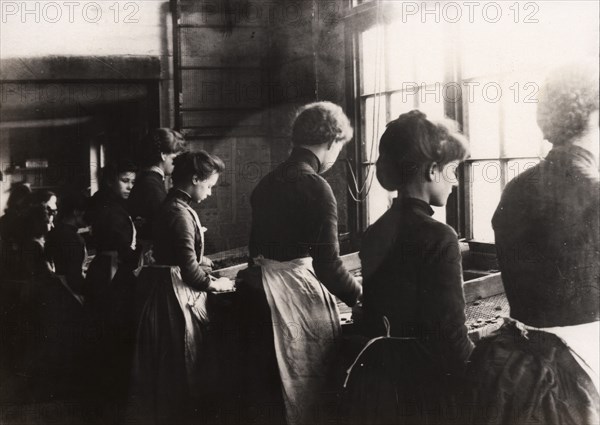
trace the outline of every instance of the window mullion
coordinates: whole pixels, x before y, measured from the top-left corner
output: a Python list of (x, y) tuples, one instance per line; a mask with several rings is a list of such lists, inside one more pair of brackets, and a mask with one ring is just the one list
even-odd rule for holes
[(501, 190), (505, 190), (504, 189), (509, 179), (509, 175), (508, 164), (510, 158), (501, 158), (500, 161), (500, 165), (501, 177), (500, 175)]
[(465, 206), (464, 211), (464, 237), (467, 239), (473, 239), (473, 209), (472, 211), (473, 203), (473, 176), (472, 161), (464, 162), (463, 184), (464, 188), (464, 201), (463, 205)]

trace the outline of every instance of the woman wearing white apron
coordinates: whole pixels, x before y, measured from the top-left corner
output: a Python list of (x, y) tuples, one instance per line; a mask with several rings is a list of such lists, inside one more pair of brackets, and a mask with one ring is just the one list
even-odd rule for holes
[[(250, 338), (247, 352), (248, 370), (263, 370), (263, 377), (253, 378), (251, 371), (246, 377), (245, 392), (255, 397), (254, 402), (261, 403), (274, 400), (261, 400), (259, 393), (269, 392), (276, 397), (278, 387), (283, 416), (288, 423), (312, 423), (319, 422), (331, 365), (335, 358), (336, 342), (340, 335), (339, 313), (333, 294), (350, 306), (355, 304), (362, 292), (360, 284), (345, 269), (339, 256), (336, 200), (329, 184), (320, 175), (331, 168), (345, 143), (351, 139), (353, 132), (348, 119), (340, 107), (328, 102), (320, 102), (305, 106), (298, 115), (293, 125), (292, 140), (294, 147), (289, 158), (261, 180), (251, 196), (252, 224), (249, 248), (252, 264), (261, 268), (259, 273), (252, 266), (246, 274), (247, 281), (253, 273), (262, 284), (255, 284), (254, 299), (250, 289), (246, 304), (249, 314), (256, 318), (256, 309), (269, 312), (265, 319), (273, 325), (263, 340), (263, 349), (256, 349), (262, 344)], [(252, 285), (248, 284), (238, 288), (242, 293)], [(271, 382), (260, 387), (258, 380)], [(275, 422), (277, 417), (271, 416), (270, 420)]]
[(209, 196), (225, 166), (220, 159), (201, 151), (194, 153), (183, 153), (174, 160), (175, 166), (172, 176), (174, 186), (155, 216), (153, 233), (154, 237), (154, 256), (158, 265), (143, 268), (138, 281), (138, 325), (134, 363), (132, 392), (145, 411), (139, 411), (144, 420), (156, 423), (174, 423), (178, 421), (190, 421), (194, 410), (202, 410), (205, 395), (210, 394), (210, 388), (206, 388), (207, 367), (203, 364), (207, 343), (203, 340), (208, 322), (206, 307), (207, 291), (216, 292), (233, 290), (233, 282), (226, 278), (215, 279), (210, 275), (213, 263), (204, 257), (204, 229), (192, 204), (201, 202)]

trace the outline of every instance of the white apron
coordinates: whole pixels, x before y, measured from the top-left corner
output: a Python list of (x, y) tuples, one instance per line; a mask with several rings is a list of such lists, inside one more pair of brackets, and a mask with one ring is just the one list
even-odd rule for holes
[(185, 364), (191, 396), (197, 395), (201, 389), (200, 362), (203, 339), (203, 328), (207, 326), (209, 321), (206, 306), (207, 292), (196, 290), (187, 285), (181, 278), (180, 268), (177, 266), (171, 266), (171, 279), (174, 291), (184, 316), (185, 323), (184, 346)]
[(270, 307), (274, 338), (275, 351), (280, 374), (287, 421), (288, 425), (310, 423), (314, 423), (319, 408), (318, 404), (326, 387), (331, 369), (335, 361), (336, 344), (341, 335), (341, 328), (337, 304), (334, 298), (315, 276), (311, 258), (303, 258), (285, 262), (280, 262), (259, 257), (254, 263), (261, 266), (263, 287)]

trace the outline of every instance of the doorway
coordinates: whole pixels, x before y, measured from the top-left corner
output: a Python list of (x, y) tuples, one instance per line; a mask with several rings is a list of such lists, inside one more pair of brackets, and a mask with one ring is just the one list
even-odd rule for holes
[(1, 160), (0, 191), (0, 209), (4, 210), (11, 185), (18, 182), (28, 183), (33, 190), (50, 190), (60, 195), (69, 191), (80, 191), (91, 195), (98, 189), (97, 172), (109, 159), (127, 157), (135, 160), (139, 141), (149, 128), (159, 126), (158, 82), (104, 82), (100, 81), (72, 82), (42, 82), (21, 81), (0, 83), (0, 156)]

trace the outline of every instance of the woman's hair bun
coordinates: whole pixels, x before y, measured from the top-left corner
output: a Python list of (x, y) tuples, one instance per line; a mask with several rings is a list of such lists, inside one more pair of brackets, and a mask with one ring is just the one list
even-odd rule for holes
[(380, 140), (376, 174), (378, 180), (382, 187), (390, 191), (396, 190), (400, 187), (415, 180), (424, 167), (434, 163), (441, 165), (457, 160), (462, 161), (468, 156), (468, 141), (456, 131), (456, 122), (447, 119), (436, 121), (431, 120), (422, 112), (418, 110), (412, 110), (387, 124), (386, 129)]

